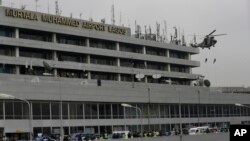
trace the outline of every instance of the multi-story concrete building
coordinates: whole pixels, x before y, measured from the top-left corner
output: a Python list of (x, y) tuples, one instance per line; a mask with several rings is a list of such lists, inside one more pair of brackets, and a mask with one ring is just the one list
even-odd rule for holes
[[(236, 106), (233, 103), (250, 104), (250, 94), (222, 93), (218, 91), (213, 91), (205, 87), (195, 87), (190, 84), (200, 75), (192, 74), (192, 68), (201, 66), (199, 61), (191, 60), (191, 56), (199, 53), (199, 49), (190, 47), (173, 44), (133, 38), (129, 28), (99, 23), (29, 11), (0, 7), (0, 93), (8, 94), (15, 97), (28, 100), (31, 105), (31, 125), (33, 134), (58, 132), (62, 126), (65, 134), (89, 130), (93, 130), (97, 133), (110, 132), (114, 130), (124, 130), (139, 131), (142, 124), (144, 130), (171, 130), (179, 127), (180, 122), (184, 128), (201, 125), (224, 126), (230, 123), (236, 124), (249, 121), (250, 109)], [(29, 130), (29, 109), (27, 103), (17, 100), (1, 98), (0, 103), (0, 133), (9, 136), (16, 134), (25, 136)], [(122, 107), (120, 103), (128, 103), (143, 110), (141, 114), (133, 108)]]

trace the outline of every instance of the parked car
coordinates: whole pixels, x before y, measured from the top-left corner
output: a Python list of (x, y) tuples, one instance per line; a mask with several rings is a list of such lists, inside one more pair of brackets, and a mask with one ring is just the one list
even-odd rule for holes
[(221, 128), (219, 128), (219, 132), (228, 132), (229, 130), (229, 128), (223, 127)]
[(36, 141), (56, 141), (56, 139), (54, 139), (47, 135), (42, 135), (44, 136), (38, 136), (36, 139)]
[(79, 141), (83, 139), (84, 140), (95, 140), (98, 136), (92, 133), (75, 133), (71, 135), (70, 140), (71, 141)]

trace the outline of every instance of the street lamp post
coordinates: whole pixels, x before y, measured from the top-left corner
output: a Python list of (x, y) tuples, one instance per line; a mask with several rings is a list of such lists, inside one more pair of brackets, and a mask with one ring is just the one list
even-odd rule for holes
[(64, 137), (64, 135), (62, 123), (62, 101), (61, 86), (61, 80), (59, 79), (60, 78), (55, 75), (50, 73), (43, 73), (43, 76), (56, 76), (56, 77), (58, 80), (60, 84), (59, 83), (60, 87), (59, 85), (60, 100), (60, 112), (59, 110), (60, 114), (60, 141), (62, 141)]
[(139, 111), (140, 115), (141, 127), (141, 140), (143, 141), (143, 134), (142, 121), (142, 113), (140, 108), (138, 107), (133, 106), (125, 103), (122, 103), (121, 106), (129, 108), (134, 108)]
[(200, 126), (200, 91), (199, 90), (197, 91), (198, 95), (198, 126)]
[(15, 97), (15, 96), (7, 94), (1, 93), (0, 92), (0, 97), (6, 98), (9, 99), (15, 99), (23, 101), (26, 103), (27, 103), (29, 110), (29, 133), (30, 141), (32, 141), (32, 128), (31, 119), (32, 121), (31, 116), (31, 106), (29, 101), (25, 99)]
[(250, 110), (250, 106), (244, 105), (239, 103), (235, 103), (235, 106), (244, 107), (249, 108)]
[(180, 128), (179, 126), (180, 130), (180, 135), (179, 138), (180, 136), (179, 140), (182, 141), (182, 121), (181, 108), (181, 98), (180, 93), (181, 89), (177, 89), (176, 87), (176, 91), (178, 92), (179, 101), (178, 105), (179, 109), (179, 124)]
[(235, 106), (243, 107), (250, 108), (250, 106), (244, 105), (239, 103), (235, 103)]

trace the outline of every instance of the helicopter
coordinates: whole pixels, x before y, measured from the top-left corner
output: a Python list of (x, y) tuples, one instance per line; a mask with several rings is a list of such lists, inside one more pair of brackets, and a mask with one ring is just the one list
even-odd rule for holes
[(217, 42), (214, 37), (216, 36), (220, 36), (225, 35), (227, 34), (223, 34), (211, 35), (217, 30), (213, 30), (210, 34), (206, 35), (202, 42), (198, 44), (196, 42), (196, 37), (194, 34), (194, 43), (191, 43), (190, 46), (197, 48), (197, 47), (201, 47), (202, 49), (206, 48), (210, 49), (213, 45), (213, 48)]

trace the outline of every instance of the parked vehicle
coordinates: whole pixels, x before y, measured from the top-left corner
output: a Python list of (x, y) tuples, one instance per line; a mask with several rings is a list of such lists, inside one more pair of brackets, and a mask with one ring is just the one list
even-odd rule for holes
[(209, 128), (208, 126), (200, 126), (202, 127), (198, 127), (190, 128), (188, 132), (189, 132), (189, 135), (195, 135), (202, 134), (206, 133)]
[(92, 133), (75, 133), (71, 135), (70, 140), (71, 141), (78, 141), (87, 140), (85, 141), (90, 140), (95, 140), (97, 137), (98, 136)]
[(219, 132), (229, 132), (229, 128), (224, 127), (220, 127), (222, 128), (219, 128)]
[(124, 139), (128, 139), (128, 135), (130, 134), (130, 131), (114, 131), (112, 134), (112, 138), (115, 139), (119, 139), (123, 138)]

